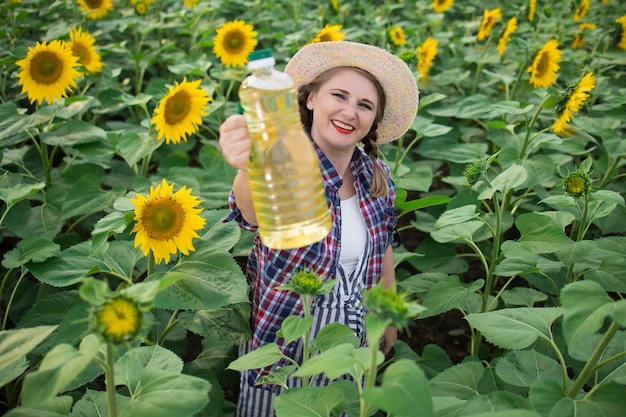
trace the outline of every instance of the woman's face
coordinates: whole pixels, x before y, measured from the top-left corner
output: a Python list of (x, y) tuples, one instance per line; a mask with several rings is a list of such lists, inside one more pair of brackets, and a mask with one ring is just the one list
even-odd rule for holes
[(334, 149), (351, 151), (370, 130), (376, 117), (379, 101), (375, 85), (359, 72), (346, 68), (336, 74), (322, 85), (316, 93), (311, 93), (307, 100), (307, 108), (313, 112), (313, 122), (311, 128), (311, 135), (318, 145), (324, 150)]

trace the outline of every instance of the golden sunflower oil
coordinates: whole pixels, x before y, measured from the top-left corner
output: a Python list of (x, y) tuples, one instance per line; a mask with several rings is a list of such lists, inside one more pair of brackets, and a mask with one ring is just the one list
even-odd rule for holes
[(266, 246), (275, 249), (289, 249), (303, 247), (319, 241), (328, 235), (332, 226), (317, 154), (301, 124), (295, 86), (290, 76), (273, 68), (276, 62), (268, 49), (250, 53), (247, 69), (252, 73), (241, 83), (239, 95), (252, 140), (248, 170), (248, 176), (261, 239)]

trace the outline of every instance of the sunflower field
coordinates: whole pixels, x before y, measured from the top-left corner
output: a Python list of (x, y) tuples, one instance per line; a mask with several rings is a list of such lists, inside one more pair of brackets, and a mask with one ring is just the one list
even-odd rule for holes
[[(217, 144), (219, 124), (238, 110), (238, 91), (249, 52), (270, 47), (280, 70), (299, 48), (311, 42), (356, 41), (383, 47), (410, 64), (420, 88), (420, 108), (408, 134), (378, 148), (397, 184), (398, 244), (394, 251), (398, 294), (376, 288), (366, 295), (369, 346), (376, 346), (386, 324), (403, 329), (392, 354), (385, 358), (376, 349), (358, 348), (339, 324), (308, 343), (314, 354), (305, 362), (268, 376), (266, 383), (283, 385), (288, 371), (308, 381), (315, 374), (354, 376), (326, 387), (305, 386), (284, 391), (276, 400), (276, 416), (515, 417), (623, 417), (626, 405), (626, 6), (622, 0), (501, 0), (265, 1), (253, 0), (2, 0), (3, 29), (0, 33), (0, 413), (8, 417), (107, 416), (233, 416), (238, 393), (238, 370), (267, 366), (282, 358), (272, 344), (237, 360), (237, 347), (250, 337), (248, 287), (243, 269), (254, 236), (223, 220), (235, 171), (224, 159)], [(307, 275), (283, 290), (300, 292), (304, 304), (330, 284)], [(303, 318), (292, 317), (279, 334), (288, 340), (304, 337)], [(448, 327), (428, 327), (444, 317)]]

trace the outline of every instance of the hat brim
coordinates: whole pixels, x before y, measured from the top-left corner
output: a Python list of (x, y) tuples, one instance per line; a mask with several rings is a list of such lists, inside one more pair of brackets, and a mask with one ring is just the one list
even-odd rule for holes
[(328, 41), (308, 44), (302, 48), (290, 59), (285, 68), (285, 72), (292, 77), (297, 88), (313, 81), (322, 73), (329, 69), (341, 66), (352, 67), (357, 67), (367, 71), (376, 77), (380, 83), (385, 94), (386, 105), (383, 118), (377, 127), (378, 143), (385, 143), (395, 140), (403, 135), (413, 123), (418, 109), (419, 93), (414, 75), (406, 63), (396, 56), (381, 48), (366, 44), (346, 41)]

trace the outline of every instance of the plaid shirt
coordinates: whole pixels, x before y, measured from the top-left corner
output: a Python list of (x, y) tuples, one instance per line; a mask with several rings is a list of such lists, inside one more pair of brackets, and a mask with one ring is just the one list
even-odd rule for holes
[[(302, 248), (283, 250), (271, 249), (263, 245), (257, 233), (247, 264), (246, 275), (251, 289), (250, 296), (252, 307), (252, 350), (269, 343), (275, 342), (287, 356), (293, 357), (296, 342), (288, 345), (276, 335), (284, 320), (291, 315), (301, 315), (302, 307), (299, 296), (293, 292), (274, 290), (276, 286), (288, 283), (295, 272), (301, 269), (308, 269), (326, 280), (335, 278), (340, 258), (341, 216), (339, 189), (343, 183), (339, 174), (319, 147), (313, 141), (320, 163), (327, 200), (331, 210), (332, 228), (327, 237), (316, 243)], [(388, 174), (389, 195), (378, 198), (372, 198), (368, 191), (372, 183), (374, 168), (373, 163), (361, 148), (355, 148), (350, 164), (354, 175), (359, 204), (371, 242), (372, 253), (363, 278), (365, 288), (370, 288), (378, 283), (382, 273), (383, 258), (387, 248), (392, 242), (392, 235), (397, 222), (397, 215), (394, 211), (395, 187), (388, 167), (382, 160), (377, 161)], [(229, 198), (230, 214), (222, 220), (225, 222), (234, 220), (245, 229), (256, 233), (257, 227), (246, 222), (237, 207), (232, 191)], [(259, 370), (250, 374), (252, 381), (259, 377)]]

